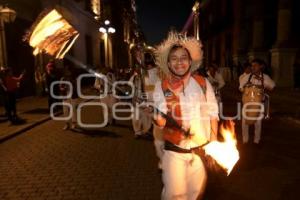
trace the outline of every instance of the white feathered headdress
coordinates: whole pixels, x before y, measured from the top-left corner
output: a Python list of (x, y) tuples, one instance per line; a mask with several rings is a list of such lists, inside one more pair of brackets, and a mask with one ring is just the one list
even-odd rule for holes
[(169, 33), (168, 38), (159, 45), (156, 47), (156, 51), (155, 52), (157, 65), (158, 65), (166, 75), (170, 73), (169, 69), (168, 68), (168, 58), (170, 49), (175, 45), (179, 45), (182, 46), (188, 50), (192, 58), (191, 71), (192, 72), (199, 68), (202, 62), (203, 56), (202, 45), (200, 41), (193, 37), (187, 37), (177, 32), (174, 32), (174, 31)]

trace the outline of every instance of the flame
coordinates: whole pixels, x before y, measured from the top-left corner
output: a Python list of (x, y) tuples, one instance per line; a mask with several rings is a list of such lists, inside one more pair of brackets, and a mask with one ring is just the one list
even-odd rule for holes
[(234, 122), (233, 121), (229, 121), (228, 125), (226, 128), (223, 123), (221, 126), (221, 130), (220, 131), (224, 139), (224, 142), (213, 141), (203, 147), (205, 151), (205, 153), (215, 159), (218, 164), (223, 168), (226, 170), (228, 176), (239, 159), (239, 153), (236, 146), (237, 142), (235, 136), (234, 126)]
[(42, 51), (44, 51), (49, 54), (59, 59), (63, 58), (64, 56), (74, 43), (76, 39), (77, 39), (79, 35), (78, 31), (73, 28), (63, 17), (56, 9), (54, 9), (51, 11), (39, 21), (33, 30), (31, 34), (29, 39), (29, 43), (34, 49), (32, 54), (36, 55)]

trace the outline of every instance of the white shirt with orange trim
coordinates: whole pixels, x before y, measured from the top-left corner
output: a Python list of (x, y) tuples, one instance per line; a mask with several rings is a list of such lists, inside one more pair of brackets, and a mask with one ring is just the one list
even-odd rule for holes
[[(184, 91), (179, 94), (180, 103), (181, 109), (181, 113), (182, 125), (184, 129), (189, 130), (192, 135), (196, 135), (203, 139), (203, 144), (210, 139), (210, 135), (211, 129), (210, 122), (211, 118), (218, 118), (218, 106), (213, 89), (211, 85), (206, 78), (206, 96), (202, 89), (195, 79), (191, 77), (186, 86), (185, 87)], [(167, 113), (166, 101), (163, 93), (161, 80), (156, 84), (153, 95), (154, 100), (154, 104), (158, 109), (164, 113)], [(183, 139), (178, 146), (182, 148), (189, 149), (200, 145), (189, 139)]]

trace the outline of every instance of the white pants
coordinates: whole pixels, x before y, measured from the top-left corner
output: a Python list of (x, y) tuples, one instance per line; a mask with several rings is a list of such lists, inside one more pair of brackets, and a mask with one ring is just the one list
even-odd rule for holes
[[(258, 144), (260, 140), (261, 136), (261, 129), (262, 123), (262, 119), (258, 120), (257, 120), (254, 125), (255, 127), (254, 139), (254, 143)], [(243, 143), (247, 143), (249, 139), (249, 125), (246, 124), (245, 119), (242, 119), (242, 129)]]
[(103, 98), (100, 99), (100, 102), (106, 104), (108, 111), (107, 109), (108, 113), (107, 113), (108, 115), (108, 123), (111, 124), (112, 124), (113, 118), (113, 114), (112, 109), (113, 105), (117, 102), (116, 98), (111, 94), (109, 94)]
[(146, 113), (143, 109), (139, 107), (135, 107), (134, 110), (132, 121), (132, 125), (135, 133), (136, 134), (140, 135), (141, 134), (147, 133), (151, 127), (152, 123), (152, 118), (150, 114)]
[(154, 123), (153, 128), (154, 145), (155, 146), (156, 154), (159, 159), (158, 168), (162, 169), (161, 163), (164, 151), (164, 145), (163, 134), (162, 129), (161, 129), (157, 126)]
[[(76, 124), (77, 122), (77, 111), (76, 107), (77, 101), (76, 99), (71, 99), (71, 98), (69, 99), (64, 99), (63, 102), (63, 112), (65, 117), (69, 116), (70, 112), (70, 109), (74, 110), (73, 111), (73, 113), (70, 119), (65, 122), (69, 125)], [(70, 104), (71, 105), (71, 109), (69, 106), (66, 105)]]
[(199, 156), (189, 153), (178, 153), (171, 151), (165, 151), (163, 155), (162, 164), (163, 173), (162, 176), (164, 187), (162, 193), (162, 200), (194, 200), (203, 194), (206, 185), (207, 175), (202, 161)]

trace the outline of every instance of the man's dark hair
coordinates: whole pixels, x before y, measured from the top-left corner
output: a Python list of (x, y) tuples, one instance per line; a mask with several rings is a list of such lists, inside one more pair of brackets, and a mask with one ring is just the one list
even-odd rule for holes
[(155, 66), (155, 60), (154, 55), (149, 52), (146, 52), (144, 55), (144, 62), (146, 66), (148, 65)]
[(188, 49), (183, 46), (179, 44), (176, 44), (172, 46), (169, 51), (168, 60), (169, 62), (169, 57), (171, 53), (180, 48), (182, 48), (186, 50), (191, 61), (192, 59), (191, 55)]
[(252, 60), (251, 63), (256, 63), (263, 66), (264, 68), (266, 65), (266, 64), (262, 59), (256, 58)]
[(251, 63), (248, 61), (246, 61), (243, 65), (243, 69), (244, 71), (247, 67), (251, 67)]

